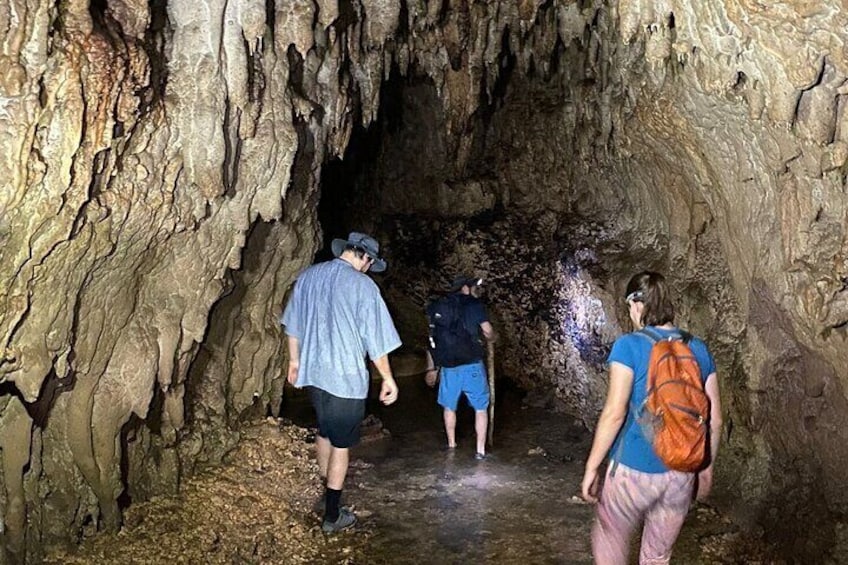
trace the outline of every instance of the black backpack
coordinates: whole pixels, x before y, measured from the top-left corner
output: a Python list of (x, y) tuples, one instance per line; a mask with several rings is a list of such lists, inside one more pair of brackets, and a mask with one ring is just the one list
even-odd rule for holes
[(430, 351), (436, 366), (441, 367), (454, 367), (470, 363), (482, 359), (482, 347), (477, 338), (477, 331), (473, 332), (466, 328), (463, 295), (454, 293), (441, 298), (429, 304), (426, 309), (428, 318), (430, 337)]

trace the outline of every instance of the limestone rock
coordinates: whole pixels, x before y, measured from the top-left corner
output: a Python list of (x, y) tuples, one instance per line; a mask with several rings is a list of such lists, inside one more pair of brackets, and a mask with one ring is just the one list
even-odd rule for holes
[(627, 321), (617, 307), (626, 277), (642, 267), (667, 270), (680, 296), (680, 322), (706, 338), (715, 350), (731, 433), (726, 488), (780, 476), (758, 491), (757, 503), (787, 497), (844, 514), (848, 499), (839, 494), (848, 447), (846, 260), (846, 12), (836, 0), (767, 4), (755, 1), (639, 0), (520, 2), (289, 1), (46, 2), (13, 0), (0, 8), (0, 162), (5, 177), (0, 203), (0, 410), (3, 552), (32, 559), (88, 522), (117, 529), (127, 491), (140, 497), (179, 486), (182, 472), (219, 460), (234, 443), (239, 421), (279, 406), (284, 350), (277, 318), (293, 278), (321, 246), (317, 210), (322, 164), (345, 154), (358, 131), (375, 121), (378, 162), (362, 170), (346, 206), (370, 202), (354, 220), (383, 229), (397, 276), (384, 282), (388, 296), (404, 297), (407, 341), (422, 338), (414, 321), (428, 294), (461, 269), (476, 269), (491, 280), (490, 295), (502, 332), (502, 368), (525, 386), (546, 390), (587, 423), (594, 421), (605, 391), (603, 353)]

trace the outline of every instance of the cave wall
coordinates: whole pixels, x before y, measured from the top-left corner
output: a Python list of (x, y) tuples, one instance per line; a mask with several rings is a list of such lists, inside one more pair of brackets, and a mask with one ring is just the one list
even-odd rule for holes
[[(427, 175), (389, 168), (377, 175), (386, 221), (415, 214), (445, 217), (446, 223), (427, 223), (424, 239), (457, 238), (439, 260), (442, 270), (423, 264), (420, 281), (446, 280), (449, 268), (491, 265), (493, 299), (509, 300), (501, 311), (510, 339), (529, 343), (526, 360), (554, 363), (531, 377), (591, 421), (602, 397), (603, 375), (594, 356), (623, 323), (615, 304), (625, 277), (638, 267), (663, 267), (681, 290), (685, 322), (715, 344), (733, 426), (726, 472), (738, 476), (740, 493), (755, 502), (787, 490), (821, 498), (810, 485), (823, 484), (831, 510), (846, 507), (839, 464), (846, 456), (845, 332), (848, 313), (844, 183), (846, 162), (844, 16), (838, 3), (668, 0), (470, 2), (322, 1), (14, 0), (0, 8), (0, 143), (5, 182), (0, 195), (0, 457), (0, 520), (4, 560), (36, 555), (48, 544), (120, 525), (120, 502), (178, 488), (181, 474), (217, 460), (234, 440), (238, 419), (278, 405), (284, 359), (276, 318), (295, 273), (310, 261), (322, 238), (315, 219), (322, 162), (343, 154), (355, 127), (377, 118), (383, 81), (393, 72), (420, 78), (431, 107), (438, 108), (438, 129), (421, 124), (440, 169)], [(573, 319), (592, 337), (585, 352), (549, 321), (533, 340), (524, 313), (553, 302), (522, 304), (520, 291), (532, 288), (531, 299), (573, 285), (556, 303), (567, 311), (537, 316), (536, 321)], [(572, 310), (574, 293), (587, 296), (589, 317)], [(413, 292), (386, 291), (413, 297), (411, 309), (430, 288), (419, 283)], [(518, 367), (530, 365), (518, 356), (506, 367), (523, 380)], [(527, 259), (520, 274), (501, 256)], [(401, 254), (407, 237), (386, 248)]]
[[(302, 97), (290, 91), (290, 59), (302, 67), (295, 45), (314, 38), (297, 27), (298, 12), (266, 11), (265, 2), (206, 2), (199, 11), (195, 2), (21, 2), (0, 7), (4, 44), (2, 134), (5, 187), (0, 195), (2, 380), (0, 427), (3, 466), (0, 521), (3, 561), (37, 557), (50, 542), (73, 541), (97, 527), (115, 529), (120, 523), (119, 501), (177, 489), (181, 475), (203, 457), (214, 460), (233, 438), (220, 425), (257, 401), (280, 395), (280, 332), (276, 320), (285, 293), (297, 271), (309, 262), (319, 239), (313, 209), (316, 203), (314, 170), (329, 144)], [(208, 314), (222, 298), (237, 293), (241, 299), (210, 326)], [(328, 111), (325, 117), (333, 136), (342, 133), (349, 117)], [(207, 354), (198, 379), (187, 381), (202, 343)], [(243, 257), (253, 261), (243, 270)]]

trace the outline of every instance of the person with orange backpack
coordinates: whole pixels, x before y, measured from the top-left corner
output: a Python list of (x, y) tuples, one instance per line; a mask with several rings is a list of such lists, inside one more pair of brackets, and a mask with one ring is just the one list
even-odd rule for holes
[[(609, 389), (598, 423), (582, 481), (582, 496), (587, 501), (598, 505), (592, 533), (592, 550), (596, 563), (607, 565), (627, 564), (631, 537), (643, 521), (639, 562), (644, 565), (669, 563), (673, 545), (683, 524), (693, 497), (703, 501), (712, 486), (713, 469), (721, 434), (721, 409), (718, 378), (713, 357), (703, 341), (674, 326), (675, 311), (666, 282), (662, 274), (646, 271), (632, 277), (627, 286), (625, 299), (635, 331), (619, 337), (614, 343), (608, 358)], [(601, 488), (601, 467), (608, 454), (609, 465)]]

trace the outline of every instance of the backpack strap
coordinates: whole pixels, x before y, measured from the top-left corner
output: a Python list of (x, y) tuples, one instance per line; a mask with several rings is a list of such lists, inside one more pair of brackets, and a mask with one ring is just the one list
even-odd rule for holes
[(652, 345), (664, 339), (662, 335), (646, 326), (635, 332), (639, 335), (649, 340)]
[(692, 337), (692, 335), (678, 328), (672, 333), (667, 336), (664, 336), (652, 329), (646, 326), (635, 332), (649, 340), (653, 344), (667, 339), (680, 340), (688, 344)]

